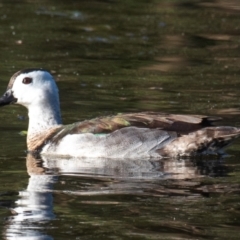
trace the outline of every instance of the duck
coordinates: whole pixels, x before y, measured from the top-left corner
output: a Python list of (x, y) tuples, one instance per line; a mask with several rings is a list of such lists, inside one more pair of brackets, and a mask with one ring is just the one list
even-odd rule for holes
[(145, 159), (157, 159), (173, 157), (193, 156), (205, 154), (213, 154), (222, 155), (224, 152), (224, 148), (240, 135), (240, 128), (229, 126), (217, 126), (214, 124), (222, 118), (216, 117), (200, 115), (174, 114), (148, 111), (149, 112), (127, 113), (123, 113), (110, 116), (98, 117), (94, 119), (86, 120), (67, 125), (63, 125), (61, 115), (59, 95), (59, 91), (55, 80), (52, 74), (47, 70), (40, 68), (28, 68), (16, 72), (10, 79), (6, 91), (0, 99), (0, 106), (15, 104), (22, 105), (28, 109), (28, 113), (29, 121), (27, 133), (27, 148), (29, 153), (37, 153), (41, 155), (87, 158), (134, 159), (140, 158)]

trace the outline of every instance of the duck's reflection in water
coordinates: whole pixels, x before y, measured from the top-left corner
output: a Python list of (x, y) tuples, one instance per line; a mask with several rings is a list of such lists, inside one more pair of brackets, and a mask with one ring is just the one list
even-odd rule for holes
[(53, 211), (53, 197), (52, 192), (53, 186), (57, 179), (57, 176), (53, 175), (48, 175), (43, 173), (30, 174), (28, 185), (26, 189), (22, 191), (19, 191), (19, 199), (15, 203), (15, 208), (11, 209), (13, 215), (8, 219), (6, 227), (6, 235), (7, 239), (24, 239), (49, 240), (53, 238), (41, 232), (41, 229), (46, 228), (46, 222), (55, 218)]
[[(45, 234), (51, 226), (49, 225), (49, 221), (55, 218), (53, 211), (53, 198), (54, 184), (58, 182), (58, 177), (66, 175), (76, 177), (80, 179), (84, 178), (95, 179), (101, 178), (101, 182), (106, 179), (104, 190), (97, 184), (93, 186), (90, 184), (82, 190), (71, 190), (71, 194), (74, 194), (78, 196), (96, 194), (116, 194), (123, 193), (140, 194), (138, 193), (147, 194), (152, 193), (155, 189), (157, 193), (163, 194), (168, 192), (168, 188), (165, 184), (161, 185), (162, 180), (166, 179), (177, 180), (175, 183), (185, 179), (197, 179), (202, 176), (202, 170), (206, 171), (206, 166), (198, 166), (195, 161), (189, 160), (168, 159), (156, 161), (144, 160), (126, 160), (96, 159), (80, 159), (74, 158), (68, 159), (60, 158), (38, 157), (28, 154), (27, 159), (27, 169), (30, 176), (28, 185), (26, 189), (19, 192), (19, 199), (15, 202), (15, 206), (12, 210), (13, 215), (7, 220), (6, 229), (4, 234), (6, 239), (52, 239), (52, 237)], [(214, 175), (214, 163), (212, 166), (210, 167)], [(66, 189), (69, 192), (67, 188), (63, 191), (57, 191), (62, 195)], [(219, 161), (213, 161), (219, 165)], [(219, 174), (219, 166), (216, 168)], [(170, 186), (171, 190), (174, 187)], [(108, 181), (112, 179), (115, 181)]]

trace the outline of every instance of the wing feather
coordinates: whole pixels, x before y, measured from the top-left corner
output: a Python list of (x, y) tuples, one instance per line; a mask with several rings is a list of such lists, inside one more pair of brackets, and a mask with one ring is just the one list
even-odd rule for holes
[(122, 128), (132, 126), (144, 128), (156, 128), (169, 131), (175, 131), (181, 134), (186, 134), (200, 129), (208, 126), (212, 126), (214, 122), (221, 120), (221, 118), (217, 117), (211, 117), (200, 115), (186, 115), (170, 114), (150, 112), (141, 112), (143, 113), (138, 113), (120, 114), (112, 116), (97, 118), (76, 123), (72, 125), (71, 133), (84, 133), (88, 132), (93, 133), (109, 133)]

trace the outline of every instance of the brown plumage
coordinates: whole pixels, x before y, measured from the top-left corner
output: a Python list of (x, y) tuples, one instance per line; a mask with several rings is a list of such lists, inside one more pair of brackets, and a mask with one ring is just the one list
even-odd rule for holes
[(124, 127), (133, 126), (144, 128), (149, 128), (153, 129), (156, 128), (168, 131), (175, 131), (181, 134), (186, 134), (200, 129), (204, 127), (212, 126), (214, 122), (221, 120), (221, 118), (217, 117), (211, 117), (199, 115), (184, 115), (170, 114), (155, 112), (140, 112), (142, 113), (137, 113), (119, 114), (115, 116), (105, 117), (98, 118), (81, 122), (76, 124), (74, 130), (78, 132), (107, 133)]

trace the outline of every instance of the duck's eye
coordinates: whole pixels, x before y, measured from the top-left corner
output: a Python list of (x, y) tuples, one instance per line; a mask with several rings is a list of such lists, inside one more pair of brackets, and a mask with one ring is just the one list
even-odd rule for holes
[(22, 83), (26, 84), (30, 84), (32, 82), (32, 78), (28, 77), (24, 77), (26, 78), (23, 78)]

